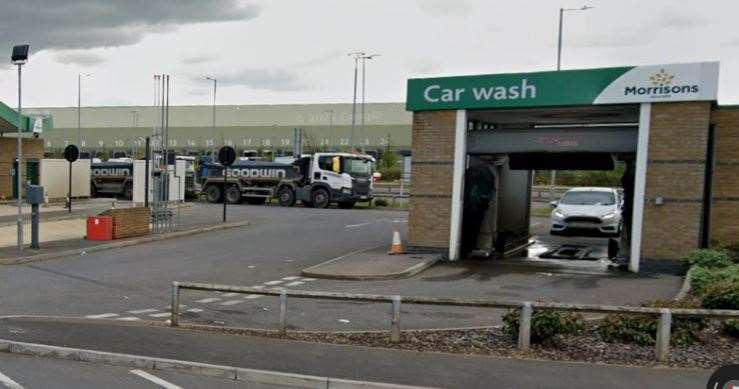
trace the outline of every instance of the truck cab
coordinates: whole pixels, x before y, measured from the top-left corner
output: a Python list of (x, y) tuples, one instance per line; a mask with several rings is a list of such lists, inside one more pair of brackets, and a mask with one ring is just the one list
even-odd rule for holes
[(311, 157), (310, 176), (310, 185), (303, 188), (306, 190), (299, 190), (298, 197), (302, 202), (315, 207), (324, 208), (331, 203), (335, 203), (342, 208), (352, 208), (356, 202), (372, 201), (372, 176), (375, 159), (368, 155), (344, 153), (316, 153)]

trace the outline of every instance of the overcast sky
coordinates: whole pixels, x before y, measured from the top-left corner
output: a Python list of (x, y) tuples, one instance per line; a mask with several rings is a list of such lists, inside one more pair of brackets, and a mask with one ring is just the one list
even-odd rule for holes
[[(581, 68), (719, 60), (721, 64), (719, 98), (720, 104), (739, 104), (739, 29), (736, 20), (739, 10), (739, 0), (560, 0), (266, 0), (3, 0), (0, 15), (0, 52), (9, 55), (12, 44), (30, 43), (33, 56), (24, 68), (24, 106), (77, 106), (77, 73), (90, 73), (83, 81), (83, 105), (147, 105), (153, 103), (153, 73), (171, 73), (171, 104), (211, 104), (213, 85), (201, 77), (208, 74), (219, 79), (218, 104), (257, 104), (351, 102), (353, 63), (346, 53), (359, 50), (383, 54), (367, 64), (367, 101), (405, 101), (405, 82), (408, 77), (549, 70), (555, 67), (558, 7), (595, 6), (589, 11), (565, 13), (563, 68)], [(14, 107), (17, 103), (16, 69), (0, 64), (0, 100)]]

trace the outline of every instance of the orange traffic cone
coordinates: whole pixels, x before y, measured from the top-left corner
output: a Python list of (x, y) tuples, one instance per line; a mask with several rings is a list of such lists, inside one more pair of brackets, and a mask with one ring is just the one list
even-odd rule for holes
[(388, 254), (392, 255), (405, 254), (405, 250), (403, 248), (401, 240), (399, 231), (395, 230), (393, 234), (393, 236), (391, 248)]

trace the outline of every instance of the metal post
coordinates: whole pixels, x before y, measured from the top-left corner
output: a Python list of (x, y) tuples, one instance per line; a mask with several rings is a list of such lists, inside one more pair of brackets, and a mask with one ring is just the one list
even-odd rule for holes
[(68, 193), (68, 213), (72, 213), (72, 162), (69, 162), (69, 172)]
[(350, 136), (350, 144), (349, 142), (350, 149), (353, 149), (354, 143), (354, 135), (356, 123), (356, 111), (357, 89), (358, 65), (358, 58), (359, 57), (355, 56), (354, 61), (355, 61), (354, 72), (354, 79), (352, 113), (352, 120)]
[(400, 319), (401, 297), (399, 296), (393, 296), (392, 304), (393, 304), (392, 316), (391, 325), (391, 342), (396, 343), (400, 341), (401, 334), (400, 325)]
[(520, 316), (519, 321), (519, 330), (518, 349), (521, 351), (528, 351), (530, 347), (531, 323), (533, 310), (530, 302), (524, 302), (522, 307)]
[(144, 187), (145, 193), (144, 202), (144, 206), (148, 208), (149, 206), (149, 190), (150, 168), (150, 137), (145, 137), (145, 176)]
[(659, 362), (668, 362), (669, 358), (669, 353), (671, 333), (671, 329), (672, 317), (670, 309), (663, 309), (658, 320), (656, 346), (656, 357)]
[(77, 122), (78, 126), (77, 127), (77, 131), (76, 144), (80, 146), (81, 132), (81, 74), (78, 74), (78, 99)]
[(559, 21), (558, 38), (557, 61), (557, 70), (559, 71), (561, 67), (561, 52), (562, 46), (563, 24), (563, 19), (564, 9), (560, 7), (559, 14)]
[(180, 298), (180, 292), (179, 283), (175, 281), (172, 285), (171, 313), (170, 322), (170, 327), (178, 327), (179, 323), (179, 310), (180, 306), (179, 302)]
[(280, 294), (280, 300), (279, 323), (279, 331), (280, 335), (285, 335), (287, 327), (286, 320), (286, 312), (287, 294), (287, 290), (283, 288)]
[[(366, 62), (367, 56), (362, 56), (362, 89), (361, 112), (361, 126), (360, 145), (362, 145), (361, 137), (366, 134), (365, 129), (365, 88), (366, 84), (365, 80), (366, 74)], [(365, 148), (362, 146), (360, 147), (363, 153)]]
[(17, 215), (17, 249), (18, 255), (22, 255), (23, 249), (23, 230), (22, 207), (22, 127), (22, 102), (21, 95), (22, 65), (18, 63), (18, 116), (17, 161), (16, 177), (17, 185), (17, 206), (18, 210)]
[(31, 247), (33, 249), (40, 249), (39, 242), (39, 217), (40, 219), (39, 210), (39, 204), (31, 204), (32, 214), (32, 222), (31, 220), (32, 225), (31, 234), (32, 232)]
[(228, 189), (228, 166), (223, 166), (224, 172), (224, 184), (223, 188), (224, 188), (222, 196), (223, 196), (223, 209), (222, 222), (226, 224), (227, 218), (227, 198), (226, 193)]

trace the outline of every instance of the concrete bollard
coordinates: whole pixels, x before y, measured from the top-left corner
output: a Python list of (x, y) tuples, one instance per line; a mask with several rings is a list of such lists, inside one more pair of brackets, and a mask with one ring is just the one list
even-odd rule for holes
[(179, 304), (180, 296), (180, 292), (179, 283), (175, 281), (172, 285), (172, 291), (171, 308), (170, 327), (177, 327), (179, 323), (179, 312), (180, 302)]
[(287, 293), (286, 289), (282, 289), (280, 295), (280, 300), (279, 323), (279, 331), (280, 335), (285, 335), (287, 330), (286, 317), (286, 313)]
[(532, 313), (533, 313), (532, 306), (530, 302), (524, 302), (522, 306), (519, 321), (519, 330), (518, 349), (521, 351), (528, 351), (530, 347)]
[(400, 319), (401, 297), (399, 296), (393, 296), (392, 303), (393, 307), (392, 311), (391, 330), (391, 342), (395, 343), (400, 342), (401, 335), (400, 324)]
[(670, 342), (671, 334), (672, 315), (670, 309), (663, 309), (658, 320), (656, 346), (656, 355), (657, 361), (666, 363), (669, 359)]

